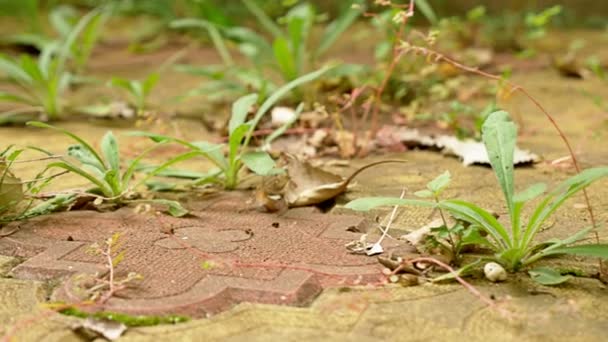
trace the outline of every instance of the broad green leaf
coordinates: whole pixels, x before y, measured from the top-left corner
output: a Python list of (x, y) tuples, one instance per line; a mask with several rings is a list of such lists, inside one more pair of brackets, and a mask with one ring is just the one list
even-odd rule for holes
[(84, 165), (90, 166), (94, 168), (101, 173), (106, 172), (108, 168), (105, 163), (101, 163), (96, 159), (92, 153), (81, 145), (72, 145), (68, 147), (67, 152), (68, 156), (70, 156), (76, 159)]
[(102, 139), (101, 144), (101, 149), (102, 153), (110, 168), (116, 171), (120, 171), (120, 155), (118, 143), (111, 131), (108, 131)]
[(232, 114), (229, 123), (229, 135), (232, 135), (235, 129), (245, 123), (247, 116), (253, 105), (257, 103), (258, 98), (258, 94), (252, 94), (241, 97), (233, 103), (232, 110)]
[(562, 275), (557, 271), (553, 269), (546, 267), (538, 267), (528, 271), (528, 272), (532, 279), (540, 284), (545, 285), (557, 285), (566, 282), (573, 277), (569, 275)]
[(262, 176), (266, 176), (279, 173), (281, 169), (277, 169), (275, 161), (271, 158), (269, 154), (265, 152), (249, 152), (242, 155), (241, 159), (244, 164), (252, 171), (257, 174)]
[(541, 195), (545, 192), (547, 187), (545, 183), (537, 183), (532, 185), (528, 188), (522, 192), (515, 194), (513, 201), (517, 203), (517, 202), (521, 202), (521, 203), (530, 201)]
[(433, 208), (436, 207), (436, 203), (428, 201), (416, 200), (405, 199), (401, 199), (396, 197), (369, 197), (365, 198), (360, 198), (352, 201), (346, 204), (345, 208), (357, 211), (368, 211), (378, 207), (388, 206), (403, 205), (403, 206), (408, 205)]
[(74, 134), (64, 129), (54, 126), (40, 122), (34, 121), (30, 121), (26, 125), (42, 128), (49, 128), (60, 132), (70, 137), (76, 141), (86, 149), (99, 163), (99, 164), (104, 165), (103, 159), (97, 153), (94, 148), (81, 138)]
[(295, 70), (295, 74), (294, 78), (302, 72), (303, 68), (303, 64), (308, 55), (305, 45), (315, 19), (315, 12), (313, 6), (308, 3), (302, 3), (291, 8), (286, 15), (287, 21), (287, 27), (289, 39), (289, 47), (291, 58), (294, 62)]
[(288, 41), (284, 38), (281, 37), (276, 39), (273, 44), (273, 49), (274, 55), (282, 75), (285, 80), (288, 81), (294, 80), (297, 76), (296, 62), (292, 53), (290, 49)]
[[(342, 14), (328, 25), (324, 31), (324, 32), (315, 53), (316, 58), (317, 58), (324, 54), (334, 43), (346, 29), (351, 26), (366, 8), (365, 2), (361, 0), (356, 0), (351, 2), (342, 10)], [(355, 4), (359, 5), (356, 9), (351, 6)]]
[(122, 185), (120, 181), (120, 174), (118, 170), (111, 169), (107, 171), (106, 171), (103, 177), (103, 178), (108, 185), (112, 190), (112, 196), (107, 196), (110, 197), (114, 197), (118, 196), (126, 190), (122, 188)]
[(564, 254), (584, 256), (591, 257), (596, 257), (604, 259), (608, 259), (608, 244), (589, 244), (585, 245), (580, 245), (564, 247), (556, 248), (546, 252), (542, 252), (543, 256)]
[(498, 111), (489, 115), (483, 125), (482, 132), (482, 139), (485, 145), (491, 165), (498, 179), (500, 185), (504, 194), (508, 209), (511, 215), (513, 212), (514, 180), (513, 162), (515, 146), (517, 135), (517, 129), (514, 123), (510, 121), (509, 114), (504, 111)]
[(246, 134), (250, 129), (250, 125), (246, 124), (241, 124), (230, 134), (229, 139), (229, 153), (228, 157), (229, 161), (229, 164), (231, 168), (235, 167), (238, 161), (237, 157), (238, 157), (242, 141)]
[(454, 200), (444, 200), (439, 203), (439, 207), (449, 212), (456, 217), (472, 224), (478, 226), (492, 236), (496, 243), (504, 249), (512, 247), (512, 242), (507, 231), (497, 220), (492, 214), (473, 204), (462, 200), (452, 199)]
[(604, 177), (608, 176), (608, 167), (598, 167), (584, 170), (580, 173), (568, 179), (558, 186), (555, 190), (551, 191), (541, 203), (537, 207), (530, 218), (523, 239), (523, 244), (528, 245), (540, 229), (545, 220), (557, 210), (566, 200), (596, 181)]
[(439, 194), (442, 190), (450, 184), (451, 180), (451, 175), (449, 171), (445, 171), (445, 172), (427, 184), (427, 188), (435, 194)]

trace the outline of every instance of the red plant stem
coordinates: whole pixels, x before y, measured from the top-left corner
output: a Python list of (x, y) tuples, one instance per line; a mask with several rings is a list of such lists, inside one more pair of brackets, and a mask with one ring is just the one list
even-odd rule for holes
[(376, 88), (376, 91), (371, 119), (370, 131), (372, 140), (376, 135), (378, 128), (379, 114), (381, 102), (381, 98), (386, 86), (392, 75), (396, 66), (400, 59), (400, 37), (403, 36), (409, 17), (414, 14), (415, 4), (414, 0), (410, 0), (409, 7), (405, 15), (400, 24), (397, 34), (393, 43), (392, 58), (380, 87)]

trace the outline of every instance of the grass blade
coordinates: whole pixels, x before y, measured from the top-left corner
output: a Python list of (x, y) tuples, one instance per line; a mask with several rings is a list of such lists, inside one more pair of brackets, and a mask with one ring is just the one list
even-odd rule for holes
[[(340, 16), (329, 25), (325, 29), (318, 47), (315, 52), (315, 58), (318, 58), (326, 52), (331, 47), (344, 31), (350, 27), (366, 8), (364, 1), (358, 0), (349, 3), (347, 8), (345, 8)], [(358, 8), (356, 9), (352, 8), (352, 4), (357, 4)]]
[(109, 165), (112, 170), (119, 171), (120, 169), (120, 159), (118, 142), (110, 130), (103, 136), (101, 143), (101, 151)]
[(257, 5), (255, 1), (249, 0), (241, 0), (245, 6), (254, 16), (258, 21), (262, 27), (276, 38), (283, 37), (283, 33), (280, 27)]
[(76, 141), (91, 153), (94, 157), (101, 165), (105, 165), (104, 161), (90, 144), (89, 144), (81, 138), (74, 134), (64, 129), (55, 126), (40, 122), (36, 121), (31, 121), (26, 124), (29, 126), (52, 129), (60, 132), (70, 137)]
[(70, 163), (66, 162), (53, 162), (46, 167), (49, 169), (54, 167), (64, 169), (79, 175), (85, 178), (98, 187), (101, 192), (102, 192), (104, 196), (109, 197), (113, 197), (114, 195), (111, 188), (108, 187), (108, 184), (80, 168)]
[(513, 162), (517, 133), (517, 129), (514, 123), (510, 121), (509, 114), (503, 111), (498, 111), (491, 114), (486, 120), (483, 125), (482, 139), (486, 148), (489, 159), (503, 192), (508, 208), (510, 214), (513, 214), (514, 181)]
[(258, 94), (251, 94), (242, 97), (233, 103), (232, 110), (232, 114), (229, 123), (229, 135), (232, 135), (235, 130), (244, 123), (250, 110), (255, 103), (256, 105), (258, 98)]
[(332, 68), (330, 67), (324, 67), (316, 71), (304, 75), (288, 83), (275, 91), (269, 98), (264, 101), (256, 113), (255, 116), (251, 122), (251, 127), (245, 139), (244, 146), (248, 146), (250, 140), (253, 133), (259, 122), (269, 109), (273, 106), (284, 96), (296, 87), (314, 80), (322, 75)]

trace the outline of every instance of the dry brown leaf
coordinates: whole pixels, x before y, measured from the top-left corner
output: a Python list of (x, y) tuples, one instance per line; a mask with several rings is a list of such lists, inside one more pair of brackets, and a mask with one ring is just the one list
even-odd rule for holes
[(22, 186), (20, 179), (14, 176), (10, 171), (6, 170), (6, 166), (0, 164), (0, 177), (5, 176), (2, 178), (0, 178), (0, 208), (5, 207), (18, 202), (22, 200), (24, 196)]
[(314, 205), (321, 203), (334, 198), (346, 191), (349, 184), (355, 176), (366, 169), (380, 164), (396, 162), (404, 163), (404, 160), (386, 160), (373, 163), (364, 166), (356, 170), (347, 178), (343, 178), (340, 176), (312, 166), (309, 162), (302, 161), (291, 155), (285, 154), (287, 161), (287, 172), (289, 179), (285, 189), (284, 195), (289, 207), (296, 207)]

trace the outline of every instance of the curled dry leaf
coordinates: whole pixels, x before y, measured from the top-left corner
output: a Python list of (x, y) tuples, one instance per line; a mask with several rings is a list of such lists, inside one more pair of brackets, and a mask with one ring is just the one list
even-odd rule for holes
[(371, 167), (386, 163), (404, 163), (404, 160), (386, 160), (372, 163), (364, 166), (355, 171), (347, 178), (342, 177), (315, 167), (306, 161), (302, 161), (291, 155), (285, 154), (287, 161), (287, 174), (289, 179), (284, 190), (284, 195), (289, 207), (296, 207), (314, 205), (330, 200), (345, 192), (350, 182), (361, 172)]
[(325, 171), (312, 165), (308, 161), (303, 161), (292, 155), (284, 153), (283, 156), (287, 171), (286, 175), (277, 175), (265, 178), (257, 188), (255, 194), (257, 207), (269, 212), (283, 211), (289, 208), (317, 205), (332, 199), (338, 196), (346, 191), (351, 181), (361, 172), (371, 167), (386, 163), (404, 163), (404, 160), (387, 160), (371, 163), (356, 170), (347, 178)]

